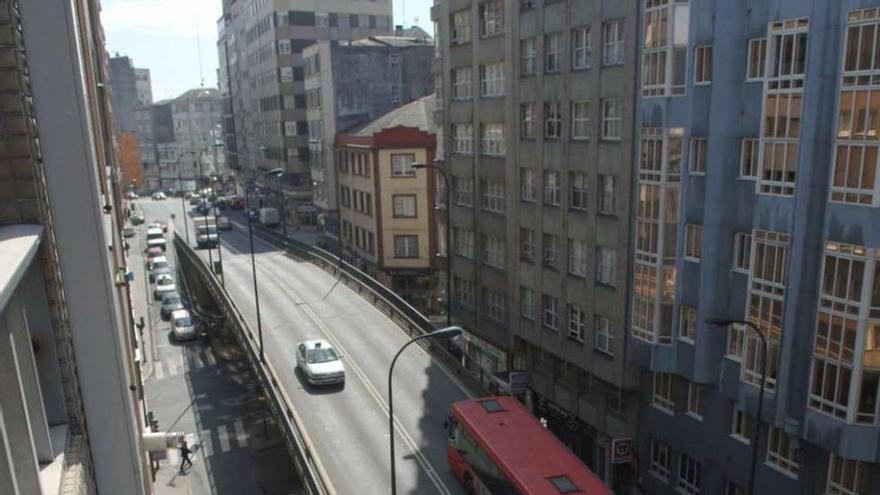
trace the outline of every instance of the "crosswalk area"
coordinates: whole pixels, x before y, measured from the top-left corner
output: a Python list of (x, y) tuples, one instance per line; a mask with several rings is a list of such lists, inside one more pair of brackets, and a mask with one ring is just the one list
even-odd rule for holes
[[(247, 430), (243, 419), (239, 419), (229, 423), (219, 424), (210, 429), (204, 429), (196, 433), (190, 433), (185, 436), (188, 446), (192, 451), (191, 460), (204, 459), (224, 453), (247, 447)], [(181, 460), (179, 449), (174, 448), (168, 451), (167, 461), (169, 465), (178, 466)]]
[(153, 375), (154, 379), (159, 380), (175, 377), (184, 373), (197, 371), (217, 365), (217, 360), (213, 351), (210, 347), (187, 349), (185, 353), (178, 352), (174, 354), (165, 356), (161, 356), (161, 359), (153, 363), (154, 368)]

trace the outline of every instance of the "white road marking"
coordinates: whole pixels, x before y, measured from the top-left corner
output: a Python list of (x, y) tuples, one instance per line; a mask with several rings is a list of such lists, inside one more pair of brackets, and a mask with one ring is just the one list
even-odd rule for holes
[(226, 425), (218, 425), (217, 429), (217, 433), (220, 445), (220, 452), (227, 452), (231, 450), (230, 440), (228, 430)]
[(171, 376), (176, 376), (178, 373), (178, 369), (175, 363), (162, 363), (167, 366), (168, 370), (167, 370), (169, 378)]
[(217, 362), (215, 357), (211, 348), (206, 348), (205, 351), (206, 359), (209, 365), (212, 366), (216, 365)]
[(209, 457), (213, 455), (213, 438), (210, 430), (202, 430), (199, 434), (199, 440), (201, 448), (203, 458)]
[(160, 361), (158, 362), (154, 362), (154, 375), (157, 380), (162, 380), (164, 376), (163, 365), (164, 364)]
[(247, 434), (242, 420), (238, 419), (233, 424), (235, 432), (235, 437), (237, 441), (239, 447), (243, 448), (247, 446)]

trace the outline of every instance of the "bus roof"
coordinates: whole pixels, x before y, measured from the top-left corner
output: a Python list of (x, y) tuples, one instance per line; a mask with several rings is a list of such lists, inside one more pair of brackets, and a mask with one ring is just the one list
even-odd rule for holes
[(467, 429), (520, 493), (528, 495), (557, 495), (562, 494), (613, 495), (612, 491), (557, 438), (537, 421), (519, 401), (512, 397), (502, 396), (455, 402), (452, 406), (453, 414)]

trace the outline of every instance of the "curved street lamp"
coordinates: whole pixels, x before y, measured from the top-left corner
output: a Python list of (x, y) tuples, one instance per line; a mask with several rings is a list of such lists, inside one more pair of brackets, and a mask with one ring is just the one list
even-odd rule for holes
[(389, 368), (388, 379), (388, 397), (390, 445), (391, 475), (391, 491), (392, 495), (396, 495), (397, 491), (396, 486), (396, 473), (395, 450), (393, 400), (392, 377), (394, 367), (398, 358), (405, 349), (414, 342), (424, 339), (433, 338), (442, 338), (453, 337), (459, 335), (463, 332), (462, 328), (458, 326), (451, 326), (414, 337), (400, 348), (394, 357)]

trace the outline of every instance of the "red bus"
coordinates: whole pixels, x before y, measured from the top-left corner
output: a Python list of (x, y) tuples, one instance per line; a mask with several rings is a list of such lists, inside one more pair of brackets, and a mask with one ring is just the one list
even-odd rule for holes
[(447, 424), (448, 442), (447, 450), (450, 467), (469, 495), (557, 495), (562, 494), (613, 495), (612, 491), (559, 440), (550, 432), (515, 398), (503, 396), (461, 401), (452, 404), (450, 418)]

